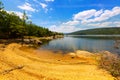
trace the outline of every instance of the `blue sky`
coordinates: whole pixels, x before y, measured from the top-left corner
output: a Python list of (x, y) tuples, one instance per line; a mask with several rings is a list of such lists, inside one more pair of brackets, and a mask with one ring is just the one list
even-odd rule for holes
[(5, 7), (5, 10), (9, 12), (15, 12), (18, 16), (22, 17), (23, 10), (25, 10), (29, 18), (30, 21), (31, 19), (33, 23), (43, 27), (45, 27), (51, 30), (52, 31), (62, 32), (66, 33), (75, 31), (80, 30), (95, 28), (106, 27), (120, 27), (120, 0), (2, 0), (3, 3)]

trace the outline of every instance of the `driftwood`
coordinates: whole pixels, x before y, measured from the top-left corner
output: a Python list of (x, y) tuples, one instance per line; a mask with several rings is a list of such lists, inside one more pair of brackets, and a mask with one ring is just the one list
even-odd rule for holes
[(0, 74), (4, 74), (3, 75), (7, 74), (12, 71), (19, 69), (21, 69), (25, 66), (17, 66), (10, 69), (7, 69), (1, 72)]

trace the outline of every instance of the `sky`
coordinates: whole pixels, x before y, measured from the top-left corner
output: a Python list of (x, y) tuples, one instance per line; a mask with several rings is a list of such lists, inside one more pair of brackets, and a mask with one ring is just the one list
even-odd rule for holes
[(67, 33), (76, 31), (81, 30), (96, 28), (107, 27), (120, 27), (120, 0), (2, 0), (3, 3), (5, 8), (4, 9), (8, 12), (12, 12), (16, 13), (16, 15), (20, 16), (22, 19), (23, 11), (25, 10), (30, 21), (31, 20), (33, 21), (31, 22), (37, 25), (40, 26), (47, 28), (52, 31)]

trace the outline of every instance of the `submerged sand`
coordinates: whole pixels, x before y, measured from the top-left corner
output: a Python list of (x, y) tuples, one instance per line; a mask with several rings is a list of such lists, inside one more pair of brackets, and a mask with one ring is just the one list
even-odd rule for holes
[(0, 45), (0, 80), (114, 80), (114, 77), (113, 77), (106, 71), (98, 68), (95, 55), (86, 51), (77, 51), (73, 53), (63, 54), (60, 52), (55, 52), (44, 50), (35, 50), (31, 48), (23, 47), (22, 48), (20, 44), (12, 43), (14, 44), (10, 44), (4, 47), (4, 45)]

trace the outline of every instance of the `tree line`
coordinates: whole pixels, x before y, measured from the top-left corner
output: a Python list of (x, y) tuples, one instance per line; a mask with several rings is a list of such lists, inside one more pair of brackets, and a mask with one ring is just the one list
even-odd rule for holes
[(15, 12), (9, 13), (8, 12), (4, 10), (4, 6), (2, 2), (0, 0), (0, 38), (20, 38), (26, 36), (33, 36), (40, 37), (47, 36), (51, 36), (59, 34), (63, 34), (61, 33), (53, 32), (46, 28), (44, 28), (35, 24), (32, 23), (32, 21), (28, 21), (28, 18), (25, 11), (23, 11), (23, 17), (21, 18), (14, 13)]
[(106, 28), (98, 28), (94, 29), (82, 30), (71, 33), (68, 34), (71, 35), (120, 35), (120, 27), (108, 27)]

